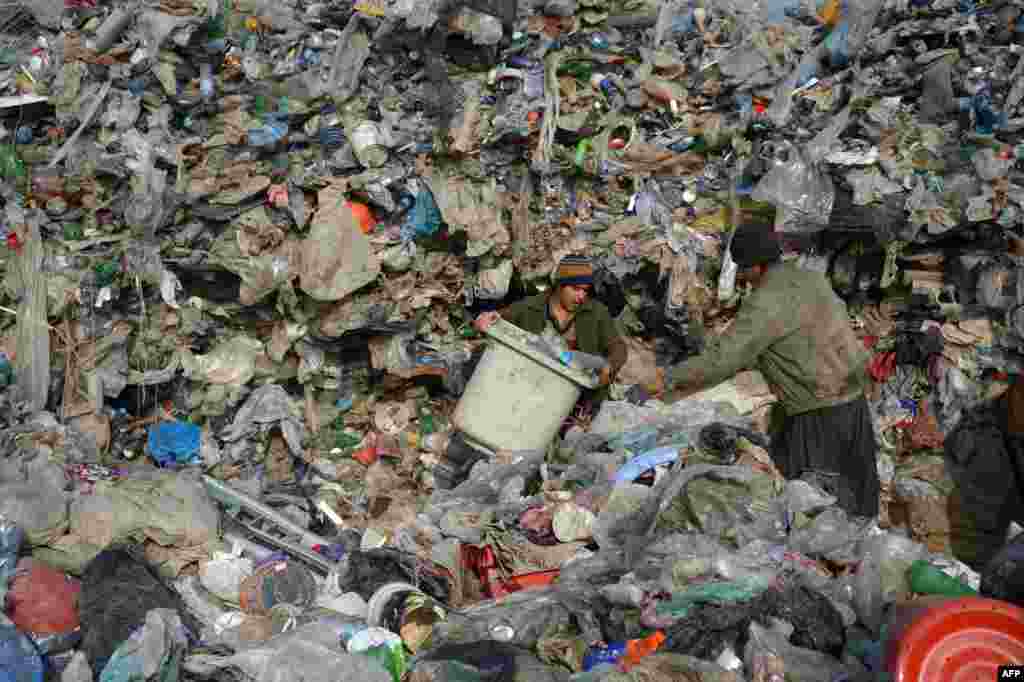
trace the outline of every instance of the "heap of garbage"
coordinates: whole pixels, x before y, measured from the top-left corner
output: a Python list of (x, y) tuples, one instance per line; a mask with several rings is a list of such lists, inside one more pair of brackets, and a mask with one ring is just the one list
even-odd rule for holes
[[(1024, 17), (1022, 3), (961, 0), (680, 0), (369, 0), (350, 3), (167, 0), (143, 6), (81, 0), (0, 3), (0, 548), (0, 680), (136, 680), (598, 680), (875, 680), (898, 641), (893, 612), (919, 594), (996, 596), (1021, 605), (1020, 571), (981, 576), (957, 546), (956, 475), (999, 441), (991, 406), (1024, 364), (1024, 185), (1021, 181)], [(823, 490), (781, 477), (769, 456), (772, 392), (755, 371), (674, 404), (655, 397), (660, 371), (694, 354), (728, 326), (744, 296), (727, 245), (740, 222), (770, 225), (785, 238), (786, 258), (827, 274), (868, 349), (883, 501), (880, 519), (849, 518)], [(587, 253), (597, 265), (594, 292), (627, 335), (629, 357), (600, 412), (543, 448), (499, 449), (450, 480), (439, 466), (454, 442), (452, 412), (468, 386), (474, 351), (488, 342), (470, 324), (477, 314), (549, 288), (552, 268), (569, 253)], [(1017, 567), (1020, 539), (996, 563)]]

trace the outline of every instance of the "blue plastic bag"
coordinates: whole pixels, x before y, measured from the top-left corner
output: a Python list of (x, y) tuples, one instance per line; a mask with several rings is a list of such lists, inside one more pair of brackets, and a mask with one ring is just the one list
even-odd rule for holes
[(440, 228), (443, 221), (441, 213), (431, 192), (424, 188), (418, 192), (413, 208), (402, 228), (403, 237), (410, 240), (435, 234)]
[(633, 482), (644, 473), (661, 465), (675, 462), (679, 457), (679, 446), (666, 446), (645, 452), (626, 463), (616, 474), (614, 479), (616, 483)]
[(148, 446), (149, 452), (159, 466), (180, 465), (198, 462), (201, 445), (200, 428), (195, 425), (177, 421), (172, 422), (161, 422), (150, 428), (148, 435)]
[(0, 613), (0, 682), (43, 682), (44, 676), (44, 666), (42, 658), (31, 640), (14, 625), (7, 617)]

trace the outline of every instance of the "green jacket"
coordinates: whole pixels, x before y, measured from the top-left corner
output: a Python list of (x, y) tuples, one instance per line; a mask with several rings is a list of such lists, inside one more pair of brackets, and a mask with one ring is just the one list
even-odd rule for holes
[[(625, 363), (628, 357), (628, 350), (618, 326), (612, 318), (606, 306), (594, 300), (588, 300), (577, 311), (575, 322), (578, 349), (582, 352), (608, 358), (613, 377)], [(547, 323), (548, 294), (540, 294), (515, 303), (501, 311), (502, 318), (526, 331), (535, 334), (542, 334)]]
[(862, 394), (866, 381), (867, 352), (852, 330), (845, 305), (833, 291), (829, 282), (821, 273), (808, 271), (791, 264), (780, 264), (771, 268), (760, 285), (743, 303), (732, 326), (719, 338), (712, 340), (703, 354), (676, 367), (669, 373), (667, 389), (691, 392), (718, 384), (742, 369), (757, 366), (789, 415), (849, 402)]

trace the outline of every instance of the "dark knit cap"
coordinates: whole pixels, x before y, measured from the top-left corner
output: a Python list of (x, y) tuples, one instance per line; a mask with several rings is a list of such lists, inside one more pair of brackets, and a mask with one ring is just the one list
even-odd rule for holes
[(733, 260), (737, 266), (745, 268), (756, 265), (773, 263), (779, 260), (781, 256), (781, 247), (777, 236), (770, 225), (741, 224), (737, 229), (731, 241), (730, 250)]
[(587, 257), (579, 255), (570, 255), (563, 258), (558, 265), (554, 274), (554, 281), (557, 286), (572, 285), (593, 285), (593, 266)]

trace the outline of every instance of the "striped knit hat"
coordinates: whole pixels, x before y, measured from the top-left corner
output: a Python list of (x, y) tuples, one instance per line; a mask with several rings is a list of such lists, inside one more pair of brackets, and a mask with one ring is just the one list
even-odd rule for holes
[(572, 285), (593, 285), (593, 267), (588, 257), (580, 255), (570, 255), (563, 258), (556, 268), (553, 276), (554, 282), (557, 286)]

